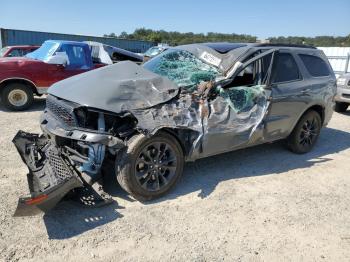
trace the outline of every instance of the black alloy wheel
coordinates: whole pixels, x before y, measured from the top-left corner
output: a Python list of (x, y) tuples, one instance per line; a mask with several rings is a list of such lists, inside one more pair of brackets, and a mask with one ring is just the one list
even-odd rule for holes
[(293, 131), (287, 140), (287, 144), (290, 150), (295, 153), (301, 154), (309, 152), (314, 146), (319, 136), (322, 125), (322, 121), (319, 113), (313, 110), (310, 110), (303, 115), (295, 127)]
[(135, 168), (135, 175), (140, 186), (149, 191), (158, 191), (165, 187), (173, 178), (176, 174), (177, 162), (177, 158), (176, 154), (171, 146), (165, 142), (153, 142), (144, 147), (138, 157), (136, 161)]

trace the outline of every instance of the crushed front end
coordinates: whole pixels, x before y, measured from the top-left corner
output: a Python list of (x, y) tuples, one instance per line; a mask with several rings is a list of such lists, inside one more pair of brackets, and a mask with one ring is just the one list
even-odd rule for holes
[(19, 199), (18, 206), (15, 212), (14, 216), (28, 216), (37, 214), (41, 211), (46, 212), (52, 208), (65, 196), (72, 191), (80, 194), (78, 198), (85, 205), (95, 206), (111, 202), (106, 193), (102, 190), (102, 166), (125, 145), (122, 139), (114, 135), (116, 131), (126, 136), (125, 127), (119, 122), (123, 117), (111, 116), (103, 112), (90, 112), (82, 106), (49, 95), (47, 99), (47, 106), (41, 117), (41, 123), (42, 135), (27, 133), (19, 130), (13, 141), (22, 159), (29, 169), (28, 180), (30, 195)]

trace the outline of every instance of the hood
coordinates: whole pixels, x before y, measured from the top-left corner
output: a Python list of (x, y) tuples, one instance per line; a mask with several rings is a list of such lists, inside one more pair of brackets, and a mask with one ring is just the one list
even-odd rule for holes
[(149, 71), (138, 65), (129, 61), (124, 61), (113, 65), (107, 66), (81, 74), (75, 76), (56, 83), (49, 88), (48, 93), (57, 97), (86, 106), (118, 113), (124, 111), (147, 108), (168, 101), (177, 95), (178, 86), (168, 79)]
[(27, 65), (31, 66), (34, 63), (42, 63), (42, 61), (32, 59), (24, 57), (3, 57), (5, 58), (0, 58), (0, 66), (1, 70), (16, 70), (20, 67)]

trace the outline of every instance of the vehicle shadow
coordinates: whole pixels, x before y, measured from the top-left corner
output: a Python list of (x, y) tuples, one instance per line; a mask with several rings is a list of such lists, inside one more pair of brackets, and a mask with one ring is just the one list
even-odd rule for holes
[[(181, 196), (198, 191), (198, 197), (205, 198), (211, 194), (219, 183), (228, 180), (254, 176), (277, 175), (295, 169), (312, 167), (315, 163), (333, 161), (330, 155), (350, 148), (350, 133), (331, 128), (324, 128), (321, 133), (319, 140), (313, 151), (307, 154), (301, 155), (294, 154), (285, 149), (282, 142), (277, 142), (272, 144), (262, 145), (250, 148), (223, 154), (199, 160), (193, 163), (186, 163), (183, 177), (175, 188), (170, 193), (159, 199), (143, 203), (146, 205), (158, 203), (170, 199), (175, 199)], [(115, 204), (99, 208), (86, 208), (74, 205), (72, 202), (62, 202), (53, 210), (45, 214), (44, 219), (48, 234), (50, 239), (63, 239), (72, 237), (110, 222), (122, 217), (116, 210), (123, 208)], [(136, 201), (118, 186), (114, 174), (108, 175), (108, 185), (105, 189), (108, 193), (115, 197), (124, 199), (128, 201)]]
[[(219, 183), (228, 180), (254, 176), (261, 176), (274, 174), (277, 175), (295, 169), (312, 167), (316, 163), (332, 161), (332, 157), (326, 156), (350, 148), (350, 133), (331, 128), (324, 128), (321, 133), (319, 140), (312, 151), (306, 154), (301, 155), (295, 154), (287, 150), (283, 141), (253, 147), (198, 160), (195, 162), (186, 164), (183, 176), (175, 188), (170, 193), (159, 199), (153, 201), (145, 202), (146, 205), (160, 202), (170, 199), (176, 199), (177, 197), (198, 191), (198, 197), (205, 198), (211, 194)], [(117, 197), (121, 197), (127, 200), (131, 198), (118, 186), (114, 186), (114, 189), (109, 189), (109, 193)], [(109, 185), (117, 185), (116, 181), (109, 183)]]
[(47, 231), (49, 239), (65, 239), (70, 238), (108, 223), (122, 217), (122, 216), (117, 210), (123, 207), (118, 206), (117, 202), (98, 208), (88, 208), (70, 201), (64, 201), (60, 203), (53, 209), (46, 213), (43, 218)]
[(34, 101), (30, 108), (24, 111), (11, 111), (5, 108), (1, 102), (0, 100), (0, 111), (12, 113), (16, 113), (31, 112), (42, 111), (45, 109), (46, 103), (46, 96), (41, 96), (43, 97), (36, 97), (35, 96)]

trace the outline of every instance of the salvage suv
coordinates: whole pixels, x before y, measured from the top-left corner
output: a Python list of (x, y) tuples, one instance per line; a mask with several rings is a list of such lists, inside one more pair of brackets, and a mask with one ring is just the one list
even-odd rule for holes
[(309, 152), (317, 141), (321, 128), (327, 124), (332, 116), (337, 81), (323, 52), (313, 47), (260, 44), (209, 43), (179, 46), (165, 51), (141, 66), (128, 61), (101, 68), (60, 81), (49, 89), (46, 108), (40, 120), (42, 135), (19, 131), (13, 141), (29, 170), (28, 178), (31, 195), (20, 198), (16, 215), (31, 215), (40, 210), (47, 211), (69, 192), (78, 192), (79, 199), (88, 206), (108, 202), (109, 198), (102, 186), (109, 174), (114, 174), (121, 187), (136, 199), (143, 201), (161, 197), (174, 186), (182, 174), (185, 162), (264, 143), (284, 139), (290, 150), (299, 154)]

